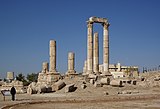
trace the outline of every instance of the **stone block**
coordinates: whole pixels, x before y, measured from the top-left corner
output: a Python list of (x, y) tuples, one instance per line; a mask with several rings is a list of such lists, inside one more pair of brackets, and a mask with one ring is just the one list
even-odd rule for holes
[(135, 80), (133, 80), (132, 83), (134, 85), (136, 85), (137, 81)]
[(56, 91), (61, 89), (66, 85), (64, 81), (60, 80), (59, 81), (54, 83), (52, 86), (52, 91)]
[(101, 78), (100, 83), (101, 81), (101, 84), (105, 85), (109, 85), (110, 83), (110, 78)]
[(94, 87), (102, 87), (102, 84), (101, 83), (96, 81), (94, 84)]
[(112, 80), (110, 83), (111, 86), (122, 87), (123, 86), (123, 82), (120, 80)]
[(94, 84), (94, 79), (90, 79), (90, 83), (93, 84)]
[(84, 88), (88, 87), (84, 84), (82, 84), (81, 87), (82, 89), (86, 89)]
[(89, 74), (88, 77), (90, 79), (97, 79), (97, 75), (93, 74)]
[(65, 93), (74, 91), (75, 89), (74, 85), (76, 84), (68, 84), (70, 85), (66, 85), (65, 88)]

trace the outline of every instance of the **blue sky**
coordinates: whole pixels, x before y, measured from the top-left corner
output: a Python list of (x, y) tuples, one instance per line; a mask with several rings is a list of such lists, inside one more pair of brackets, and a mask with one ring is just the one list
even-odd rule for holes
[[(87, 26), (86, 22), (89, 17), (94, 16), (107, 18), (111, 25), (109, 29), (110, 39), (110, 63), (115, 63), (119, 62), (123, 65), (135, 65), (142, 69), (142, 67), (146, 67), (150, 68), (157, 67), (160, 63), (160, 1), (158, 0), (90, 0), (0, 0), (0, 78), (6, 76), (6, 72), (13, 71), (17, 74), (22, 72), (24, 74), (41, 71), (42, 62), (47, 61), (49, 62), (49, 40), (53, 39), (57, 41), (57, 70), (63, 73), (67, 71), (67, 56), (69, 51), (75, 52), (76, 62), (75, 70), (82, 73), (83, 63), (86, 58), (87, 50)], [(103, 30), (101, 24), (94, 24), (94, 32), (99, 32), (100, 48), (100, 63), (102, 63), (102, 38), (103, 40), (102, 32)]]

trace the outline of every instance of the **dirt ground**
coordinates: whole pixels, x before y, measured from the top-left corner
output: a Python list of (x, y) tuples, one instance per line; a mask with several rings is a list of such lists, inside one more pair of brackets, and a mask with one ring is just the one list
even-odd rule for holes
[(26, 94), (18, 94), (20, 95), (16, 95), (16, 101), (11, 101), (9, 96), (6, 99), (6, 101), (3, 101), (1, 95), (0, 103), (1, 109), (29, 109), (70, 109), (68, 108), (73, 109), (159, 109), (160, 107), (160, 94), (155, 94), (147, 95), (149, 94), (142, 95), (138, 94), (134, 95), (124, 95), (118, 96), (120, 95), (115, 96), (113, 95), (109, 96), (95, 97), (96, 96), (77, 97), (68, 95), (54, 94), (47, 94), (33, 95), (29, 96)]
[[(123, 87), (115, 87), (104, 85), (106, 86), (100, 87), (95, 87), (91, 84), (90, 83), (86, 83), (87, 86), (84, 90), (80, 87), (82, 83), (81, 79), (77, 79), (77, 78), (73, 79), (69, 80), (65, 80), (67, 84), (74, 83), (77, 88), (74, 92), (64, 93), (65, 92), (64, 88), (56, 92), (51, 93), (35, 94), (30, 95), (26, 94), (16, 94), (16, 101), (11, 101), (11, 96), (7, 96), (5, 101), (3, 101), (3, 97), (0, 93), (0, 108), (3, 109), (54, 109), (105, 109), (160, 109), (160, 87), (156, 85), (157, 86), (151, 87), (144, 87), (136, 85), (126, 85)], [(119, 92), (128, 91), (128, 90), (135, 93), (123, 94), (119, 94)]]
[[(118, 87), (112, 88), (107, 87), (103, 87), (101, 88), (95, 88), (92, 92), (88, 89), (83, 89), (85, 90), (84, 92), (79, 90), (79, 91), (68, 93), (63, 93), (63, 88), (61, 91), (52, 93), (38, 94), (29, 95), (27, 94), (17, 94), (16, 97), (16, 101), (11, 101), (11, 97), (9, 96), (6, 97), (6, 101), (3, 101), (3, 97), (4, 96), (0, 95), (0, 105), (1, 109), (10, 109), (8, 108), (17, 109), (28, 109), (26, 108), (33, 109), (69, 109), (67, 108), (74, 109), (140, 109), (159, 109), (160, 107), (160, 88), (146, 89), (139, 89), (140, 91), (139, 93), (133, 94), (125, 94), (121, 95), (117, 94), (113, 94), (116, 92), (112, 92), (111, 95), (106, 95), (102, 92), (109, 90), (107, 91), (110, 92), (113, 90), (124, 90), (124, 86), (122, 89), (116, 88)], [(138, 90), (137, 88), (133, 88), (134, 90)]]

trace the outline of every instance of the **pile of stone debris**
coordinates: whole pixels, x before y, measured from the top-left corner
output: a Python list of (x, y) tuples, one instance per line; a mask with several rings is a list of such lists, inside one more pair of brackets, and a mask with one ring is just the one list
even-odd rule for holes
[(158, 72), (153, 72), (143, 73), (140, 78), (140, 81), (138, 83), (139, 86), (144, 87), (160, 87), (160, 71)]
[[(119, 79), (115, 79), (111, 76), (103, 76), (92, 74), (88, 74), (90, 75), (82, 75), (70, 76), (66, 76), (62, 79), (60, 79), (56, 82), (51, 84), (47, 84), (47, 82), (38, 82), (36, 83), (34, 82), (29, 85), (27, 91), (28, 94), (47, 93), (53, 92), (57, 92), (59, 91), (64, 93), (73, 92), (78, 88), (79, 89), (86, 89), (87, 85), (95, 87), (101, 87), (105, 86), (120, 87), (125, 87), (126, 84), (136, 85), (136, 80), (134, 80), (123, 78)], [(64, 88), (64, 90), (60, 91), (60, 90)]]

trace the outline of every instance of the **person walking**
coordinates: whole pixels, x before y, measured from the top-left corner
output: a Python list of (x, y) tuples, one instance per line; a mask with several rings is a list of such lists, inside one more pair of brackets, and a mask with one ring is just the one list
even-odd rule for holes
[(15, 99), (16, 89), (15, 90), (14, 85), (11, 89), (10, 94), (11, 92), (12, 97), (12, 101), (16, 100)]

